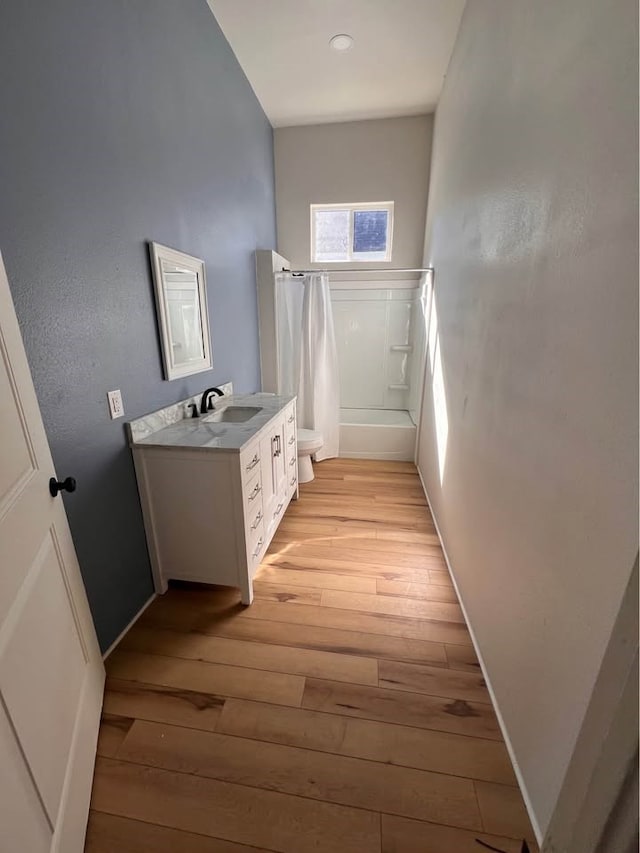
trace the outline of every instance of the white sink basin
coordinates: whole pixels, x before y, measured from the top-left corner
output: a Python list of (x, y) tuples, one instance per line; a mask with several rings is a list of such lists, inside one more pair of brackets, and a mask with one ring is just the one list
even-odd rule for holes
[(203, 423), (243, 423), (249, 420), (257, 414), (262, 411), (262, 407), (248, 406), (235, 406), (231, 405), (224, 408), (219, 409), (202, 418)]

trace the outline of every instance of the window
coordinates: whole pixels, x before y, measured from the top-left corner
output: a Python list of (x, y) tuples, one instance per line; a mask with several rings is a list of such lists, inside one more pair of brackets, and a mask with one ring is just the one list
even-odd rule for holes
[(346, 204), (311, 204), (311, 261), (315, 263), (354, 262), (385, 262), (391, 260), (391, 250), (393, 227), (393, 202), (382, 202), (378, 203)]

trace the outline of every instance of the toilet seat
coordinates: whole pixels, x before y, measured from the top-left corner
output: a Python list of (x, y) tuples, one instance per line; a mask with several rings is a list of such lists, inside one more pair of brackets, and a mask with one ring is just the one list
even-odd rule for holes
[(310, 453), (312, 454), (321, 448), (323, 444), (323, 437), (321, 433), (315, 430), (299, 428), (297, 431), (297, 443), (298, 455), (302, 452)]

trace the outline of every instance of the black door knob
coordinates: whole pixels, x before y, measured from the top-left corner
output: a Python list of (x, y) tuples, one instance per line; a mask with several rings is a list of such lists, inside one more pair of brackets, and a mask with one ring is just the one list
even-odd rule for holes
[(52, 497), (55, 497), (61, 491), (66, 491), (70, 493), (74, 492), (76, 489), (76, 481), (73, 477), (68, 477), (63, 481), (58, 481), (52, 477), (49, 481), (49, 490)]

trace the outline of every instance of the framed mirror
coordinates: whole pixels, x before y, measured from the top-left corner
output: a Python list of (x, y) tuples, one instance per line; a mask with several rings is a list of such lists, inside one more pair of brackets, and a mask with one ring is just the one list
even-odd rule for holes
[(201, 260), (152, 241), (150, 249), (165, 378), (171, 380), (211, 369), (212, 360), (206, 290), (205, 265)]

